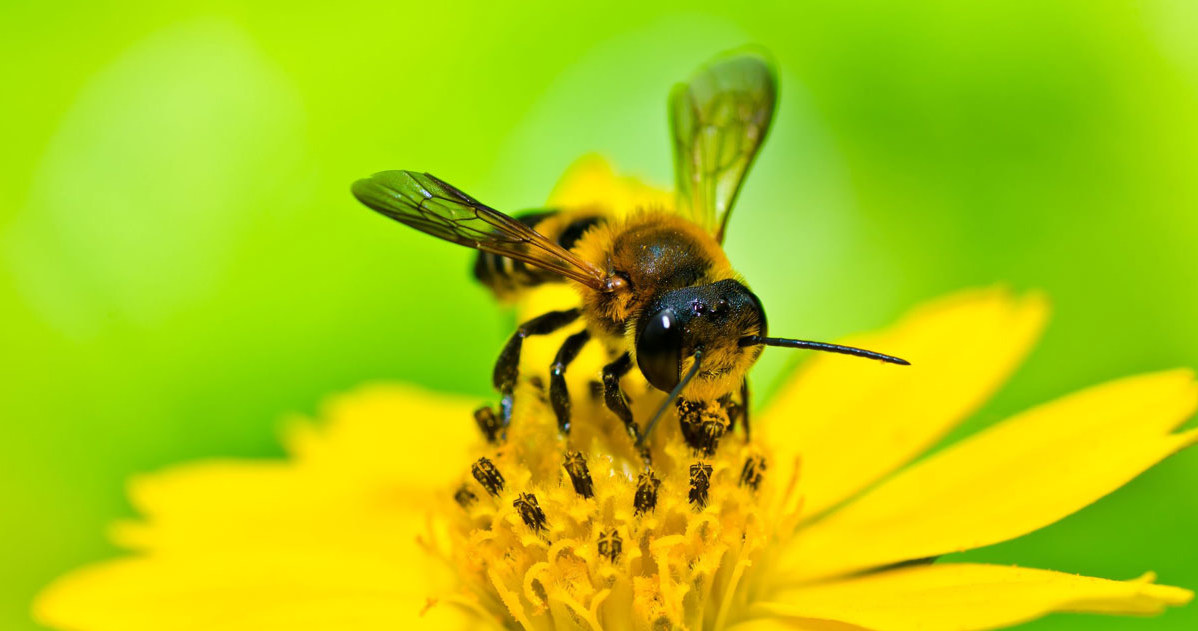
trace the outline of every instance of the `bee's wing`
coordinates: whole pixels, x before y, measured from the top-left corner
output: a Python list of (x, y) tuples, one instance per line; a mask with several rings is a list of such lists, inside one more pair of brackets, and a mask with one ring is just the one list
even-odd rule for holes
[(769, 129), (777, 98), (776, 74), (771, 62), (763, 54), (742, 51), (714, 61), (697, 72), (688, 83), (678, 84), (671, 93), (669, 104), (680, 212), (707, 229), (722, 243), (732, 206), (748, 170)]
[(371, 209), (418, 230), (451, 242), (518, 260), (564, 276), (597, 289), (603, 287), (604, 273), (599, 268), (575, 255), (523, 223), (481, 203), (449, 184), (430, 174), (407, 171), (384, 171), (353, 183), (352, 191), (356, 198)]

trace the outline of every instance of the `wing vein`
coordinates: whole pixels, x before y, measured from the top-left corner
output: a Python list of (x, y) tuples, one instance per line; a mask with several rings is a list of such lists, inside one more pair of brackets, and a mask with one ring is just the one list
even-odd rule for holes
[(728, 218), (749, 169), (767, 135), (776, 104), (777, 86), (773, 66), (762, 54), (742, 52), (719, 59), (702, 69), (688, 83), (677, 85), (671, 94), (670, 111), (674, 150), (679, 212), (707, 229), (722, 243)]
[(383, 215), (430, 235), (461, 245), (517, 260), (549, 271), (596, 289), (604, 289), (605, 274), (598, 267), (567, 250), (530, 227), (482, 203), (431, 174), (408, 171), (384, 171), (354, 183), (352, 190), (359, 201)]

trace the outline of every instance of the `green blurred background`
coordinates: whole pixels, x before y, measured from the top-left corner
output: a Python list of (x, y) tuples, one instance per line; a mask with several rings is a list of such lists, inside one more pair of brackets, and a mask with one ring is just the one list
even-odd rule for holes
[[(825, 339), (885, 324), (916, 302), (959, 288), (1000, 283), (1048, 290), (1056, 310), (1044, 342), (1008, 387), (957, 436), (1073, 389), (1130, 373), (1198, 363), (1198, 5), (1192, 2), (827, 3), (610, 3), (573, 11), (554, 1), (512, 5), (343, 0), (335, 3), (5, 2), (0, 7), (0, 139), (0, 349), (0, 463), (0, 628), (31, 629), (26, 605), (39, 586), (71, 567), (115, 553), (104, 540), (105, 525), (128, 512), (122, 488), (127, 476), (193, 458), (275, 456), (278, 420), (288, 412), (312, 412), (324, 396), (370, 380), (395, 378), (486, 397), (489, 366), (513, 320), (467, 279), (470, 254), (387, 222), (354, 203), (346, 189), (354, 178), (385, 168), (428, 169), (503, 210), (539, 205), (565, 166), (584, 152), (600, 151), (627, 171), (670, 183), (664, 99), (669, 86), (715, 52), (753, 41), (774, 51), (782, 72), (782, 103), (775, 127), (742, 196), (727, 246), (732, 258), (766, 303), (776, 331)], [(1099, 504), (1037, 534), (967, 556), (1120, 578), (1156, 568), (1163, 581), (1198, 589), (1198, 449), (1173, 458)], [(1059, 616), (1032, 625), (1038, 629), (1198, 629), (1198, 605), (1151, 622)], [(769, 352), (754, 375), (759, 387), (774, 382), (798, 357)]]

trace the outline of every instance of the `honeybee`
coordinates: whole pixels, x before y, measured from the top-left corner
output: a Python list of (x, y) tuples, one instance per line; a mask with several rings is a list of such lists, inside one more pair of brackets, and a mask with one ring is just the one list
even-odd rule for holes
[[(553, 282), (574, 283), (581, 295), (579, 307), (549, 312), (521, 323), (501, 351), (492, 377), (501, 398), (498, 414), (479, 423), (501, 433), (510, 424), (521, 351), (525, 338), (553, 333), (582, 318), (586, 328), (566, 338), (549, 369), (549, 399), (562, 433), (570, 433), (571, 401), (564, 374), (585, 345), (596, 342), (605, 346), (612, 360), (602, 369), (603, 400), (644, 454), (648, 437), (671, 404), (675, 404), (687, 443), (708, 454), (738, 417), (749, 434), (747, 373), (766, 345), (833, 352), (905, 365), (901, 358), (858, 348), (797, 339), (769, 337), (763, 304), (733, 269), (722, 247), (729, 216), (747, 173), (767, 135), (777, 101), (776, 73), (766, 56), (755, 52), (741, 52), (717, 58), (673, 89), (668, 100), (677, 188), (675, 209), (644, 208), (622, 218), (591, 209), (546, 210), (511, 217), (484, 204), (429, 173), (387, 170), (353, 183), (352, 192), (367, 207), (427, 234), (480, 251), (474, 275), (500, 298), (535, 285)], [(651, 386), (669, 394), (647, 423), (637, 423), (619, 381), (635, 366)]]

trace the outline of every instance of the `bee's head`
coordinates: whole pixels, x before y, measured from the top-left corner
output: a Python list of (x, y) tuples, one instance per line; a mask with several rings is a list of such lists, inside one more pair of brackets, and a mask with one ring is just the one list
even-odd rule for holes
[(744, 374), (760, 354), (761, 346), (743, 346), (738, 343), (744, 336), (766, 336), (766, 321), (764, 311), (758, 298), (739, 282), (729, 279), (710, 284), (683, 288), (661, 294), (649, 302), (638, 320), (635, 336), (635, 348), (638, 367), (652, 386), (669, 393), (679, 382), (688, 359), (702, 350), (702, 364), (695, 377), (698, 383), (718, 385), (717, 391), (728, 392), (739, 386)]

